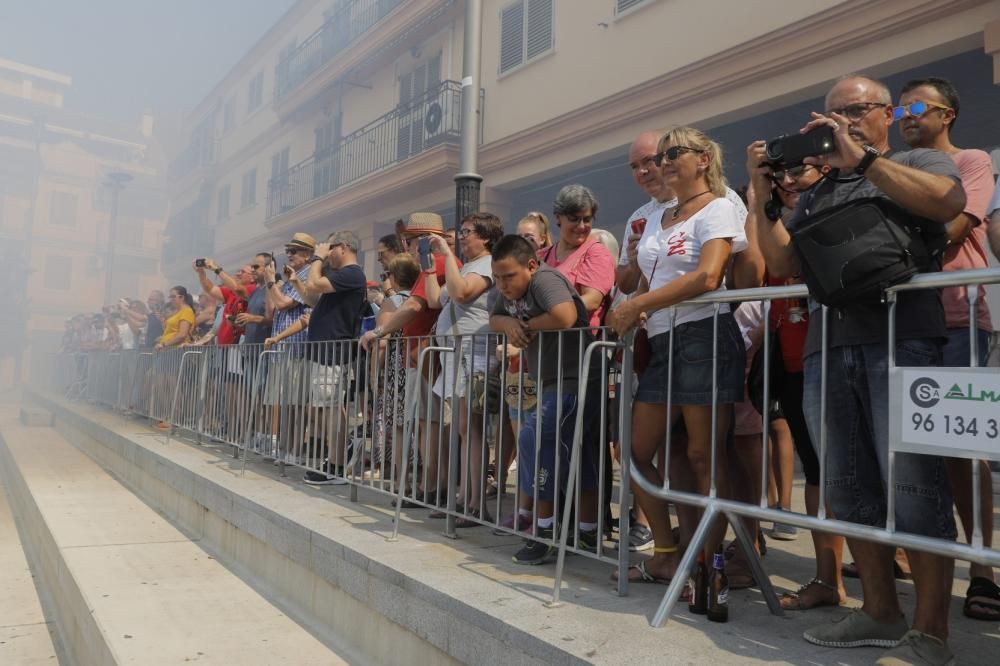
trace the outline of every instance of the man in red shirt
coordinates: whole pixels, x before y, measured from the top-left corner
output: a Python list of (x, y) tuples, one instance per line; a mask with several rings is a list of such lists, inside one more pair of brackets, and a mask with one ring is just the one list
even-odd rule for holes
[[(423, 376), (418, 374), (417, 363), (420, 351), (430, 343), (430, 334), (441, 311), (430, 307), (426, 291), (426, 280), (434, 278), (442, 286), (445, 281), (445, 258), (441, 255), (429, 254), (434, 260), (433, 266), (426, 268), (421, 264), (422, 270), (407, 299), (386, 323), (363, 335), (360, 342), (366, 350), (378, 339), (400, 330), (405, 337), (408, 351), (407, 374), (405, 397), (411, 419), (415, 417), (417, 425), (424, 420), (440, 424), (441, 442), (449, 441), (449, 426), (451, 419), (451, 409), (448, 401), (443, 401), (430, 390), (438, 363), (434, 354), (425, 356)], [(409, 252), (420, 262), (420, 239), (433, 235), (445, 237), (443, 221), (439, 214), (421, 212), (409, 215), (402, 233)], [(422, 500), (426, 491), (426, 502), (442, 505), (448, 500), (439, 484), (445, 481), (436, 479), (438, 447), (436, 443), (426, 443), (416, 430), (426, 474), (427, 488), (422, 488), (418, 498)], [(419, 398), (420, 413), (414, 413)], [(427, 419), (428, 403), (431, 417)]]
[[(228, 274), (210, 258), (204, 259), (204, 266), (199, 266), (197, 260), (193, 265), (203, 290), (207, 294), (224, 303), (224, 316), (217, 335), (217, 345), (223, 347), (238, 343), (243, 331), (235, 322), (237, 315), (247, 312), (247, 301), (255, 289), (257, 272), (265, 270), (262, 257), (258, 256), (253, 263), (241, 267), (234, 277)], [(225, 433), (235, 442), (242, 443), (241, 428), (236, 414), (240, 401), (237, 391), (242, 378), (242, 365), (236, 349), (221, 349), (216, 351), (216, 363), (212, 366), (221, 368), (225, 378), (226, 424)], [(214, 285), (205, 270), (213, 271), (221, 281), (222, 285)]]

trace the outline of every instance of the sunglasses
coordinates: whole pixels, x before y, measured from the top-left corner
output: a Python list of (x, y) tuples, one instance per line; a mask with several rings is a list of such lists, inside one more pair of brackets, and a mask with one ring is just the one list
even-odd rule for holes
[(705, 152), (702, 150), (684, 146), (673, 146), (653, 156), (653, 161), (656, 166), (662, 166), (664, 159), (671, 161), (676, 161), (680, 155), (687, 152), (700, 153)]
[(937, 103), (918, 100), (905, 105), (897, 106), (893, 108), (893, 117), (894, 121), (900, 121), (908, 115), (915, 117), (921, 116), (932, 108), (946, 110), (952, 108)]
[(307, 250), (289, 248), (285, 250), (286, 256), (294, 256), (298, 254), (307, 252)]
[(803, 175), (803, 174), (810, 165), (800, 165), (786, 169), (773, 171), (772, 174), (775, 180), (782, 181), (787, 177), (792, 179), (796, 179)]
[(260, 269), (261, 267), (260, 265), (254, 264), (252, 265), (250, 265), (251, 270), (253, 270), (255, 271)]
[(579, 225), (589, 225), (593, 223), (594, 219), (594, 215), (582, 216), (565, 215), (564, 217), (567, 224), (572, 226)]
[(852, 122), (859, 122), (875, 108), (886, 107), (892, 106), (890, 104), (869, 102), (853, 104), (840, 108), (832, 109), (827, 110), (828, 115), (836, 113), (845, 117)]

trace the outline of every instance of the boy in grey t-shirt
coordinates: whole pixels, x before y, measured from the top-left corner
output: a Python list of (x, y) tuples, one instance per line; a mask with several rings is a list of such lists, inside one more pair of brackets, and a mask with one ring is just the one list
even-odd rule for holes
[[(490, 326), (494, 331), (505, 334), (509, 344), (527, 350), (522, 357), (528, 365), (528, 372), (538, 383), (538, 406), (526, 414), (518, 440), (518, 458), (519, 492), (532, 497), (538, 483), (538, 537), (551, 542), (554, 532), (554, 498), (557, 483), (561, 493), (568, 475), (578, 405), (578, 388), (583, 350), (593, 340), (585, 307), (573, 287), (561, 273), (540, 263), (531, 244), (519, 236), (504, 236), (492, 251), (494, 276), (499, 297), (491, 310)], [(581, 502), (577, 512), (580, 520), (579, 548), (596, 551), (600, 542), (597, 532), (597, 496), (596, 461), (599, 425), (594, 421), (599, 412), (599, 372), (590, 372), (593, 386), (588, 390), (584, 416), (580, 477)], [(546, 542), (529, 540), (512, 560), (521, 564), (542, 564), (554, 554), (554, 548)], [(538, 426), (541, 430), (538, 469), (534, 469), (536, 434)]]

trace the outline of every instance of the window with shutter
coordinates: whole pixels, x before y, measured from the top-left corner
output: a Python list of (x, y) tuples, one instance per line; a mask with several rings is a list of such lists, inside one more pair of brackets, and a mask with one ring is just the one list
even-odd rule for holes
[(500, 24), (501, 31), (500, 46), (500, 75), (522, 64), (524, 47), (524, 5), (523, 0), (501, 9)]
[(527, 12), (528, 16), (526, 32), (526, 54), (525, 61), (530, 60), (538, 55), (551, 49), (553, 38), (553, 5), (552, 0), (527, 0)]
[(621, 14), (637, 6), (651, 2), (653, 0), (616, 0), (615, 13), (617, 15)]
[(519, 0), (501, 9), (500, 18), (500, 58), (499, 73), (503, 74), (553, 49), (553, 0)]

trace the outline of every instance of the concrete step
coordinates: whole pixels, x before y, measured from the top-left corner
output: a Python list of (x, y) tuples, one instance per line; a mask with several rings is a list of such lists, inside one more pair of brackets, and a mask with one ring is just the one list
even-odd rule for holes
[(30, 551), (35, 554), (40, 581), (54, 601), (55, 619), (72, 660), (82, 664), (174, 664), (191, 661), (248, 665), (286, 663), (339, 664), (348, 662), (287, 616), (50, 428), (26, 428), (8, 419), (0, 431), (0, 467)]
[(46, 618), (32, 572), (29, 567), (8, 502), (5, 485), (0, 478), (0, 571), (4, 572), (0, 579), (0, 654), (0, 664), (17, 664), (23, 666), (49, 665), (64, 661), (56, 636), (54, 625)]

